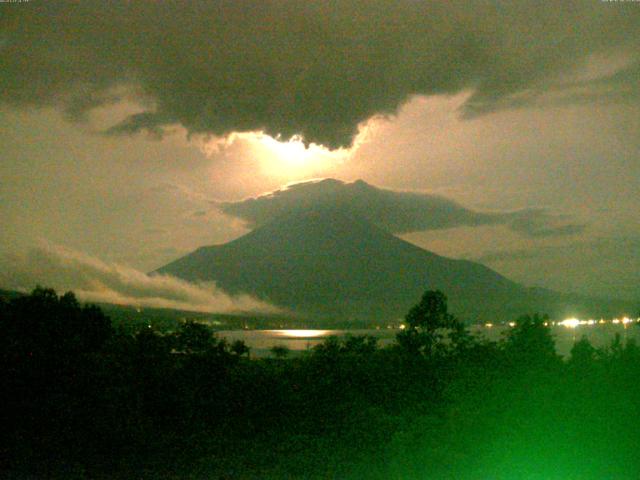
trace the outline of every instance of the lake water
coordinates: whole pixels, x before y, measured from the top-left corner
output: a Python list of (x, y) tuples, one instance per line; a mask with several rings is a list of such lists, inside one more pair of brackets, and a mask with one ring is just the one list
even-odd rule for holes
[[(362, 335), (370, 335), (378, 339), (378, 345), (383, 346), (393, 343), (398, 329), (339, 330), (297, 329), (289, 330), (236, 330), (220, 331), (216, 334), (221, 338), (225, 338), (229, 341), (242, 340), (252, 349), (252, 356), (268, 356), (271, 348), (277, 345), (286, 347), (293, 352), (301, 352), (309, 349), (331, 336)], [(614, 338), (619, 333), (623, 341), (633, 338), (640, 344), (640, 325), (633, 323), (624, 324), (608, 322), (604, 324), (582, 325), (572, 327), (557, 325), (549, 327), (556, 342), (556, 348), (559, 354), (568, 355), (575, 341), (580, 340), (584, 335), (596, 347), (603, 347), (609, 345)], [(474, 325), (468, 329), (475, 336), (483, 337), (489, 340), (499, 340), (512, 327), (499, 325), (492, 326)]]

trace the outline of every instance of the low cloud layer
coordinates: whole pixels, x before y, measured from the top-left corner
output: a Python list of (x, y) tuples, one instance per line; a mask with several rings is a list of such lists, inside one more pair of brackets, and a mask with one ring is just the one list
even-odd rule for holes
[(490, 2), (479, 0), (441, 2), (369, 0), (348, 0), (332, 2), (242, 0), (207, 2), (137, 2), (85, 0), (81, 2), (59, 1), (45, 2), (7, 2), (0, 4), (0, 102), (18, 106), (56, 106), (79, 121), (94, 108), (127, 100), (141, 105), (143, 110), (111, 128), (110, 133), (133, 133), (144, 129), (158, 135), (166, 125), (181, 124), (191, 133), (222, 135), (235, 131), (260, 131), (286, 139), (299, 134), (307, 141), (334, 147), (350, 145), (360, 123), (376, 115), (392, 114), (412, 96), (473, 92), (462, 109), (470, 116), (498, 109), (549, 102), (637, 102), (640, 35), (640, 9), (635, 2), (569, 1)]
[(451, 228), (463, 226), (504, 225), (516, 232), (531, 237), (546, 237), (576, 234), (584, 229), (583, 225), (572, 223), (569, 217), (552, 214), (542, 209), (531, 209), (503, 212), (482, 212), (468, 209), (453, 201), (440, 196), (423, 193), (395, 191), (374, 187), (361, 180), (351, 183), (346, 183), (333, 179), (320, 180), (295, 184), (265, 195), (236, 202), (220, 202), (213, 205), (224, 213), (244, 220), (252, 228), (262, 225), (279, 216), (286, 215), (298, 210), (318, 208), (338, 208), (368, 220), (386, 230), (396, 234)]
[(126, 266), (107, 263), (84, 254), (57, 246), (46, 245), (32, 249), (26, 253), (7, 256), (2, 260), (2, 269), (0, 273), (0, 285), (5, 288), (29, 291), (38, 284), (55, 288), (60, 291), (73, 290), (83, 301), (100, 302), (148, 307), (167, 308), (214, 313), (260, 312), (269, 313), (278, 312), (277, 308), (246, 295), (232, 297), (210, 284), (196, 285), (167, 275), (157, 275), (151, 276)]

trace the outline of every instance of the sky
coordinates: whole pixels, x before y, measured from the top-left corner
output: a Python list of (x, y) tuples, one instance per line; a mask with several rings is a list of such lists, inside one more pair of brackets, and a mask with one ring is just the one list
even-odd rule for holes
[(79, 290), (88, 298), (155, 305), (195, 305), (204, 310), (270, 309), (255, 299), (230, 297), (213, 286), (203, 286), (216, 301), (166, 279), (149, 280), (142, 275), (201, 246), (227, 242), (268, 219), (271, 206), (307, 204), (327, 190), (410, 242), (443, 255), (478, 261), (525, 285), (629, 299), (640, 299), (640, 1), (462, 1), (438, 2), (361, 0), (322, 2), (284, 0), (193, 2), (44, 2), (0, 3), (0, 282), (4, 287), (29, 288), (38, 283)]

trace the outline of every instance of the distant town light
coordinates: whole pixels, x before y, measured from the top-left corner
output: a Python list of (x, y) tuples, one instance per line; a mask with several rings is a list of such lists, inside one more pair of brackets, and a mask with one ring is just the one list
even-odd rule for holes
[(568, 328), (575, 328), (582, 323), (576, 318), (568, 318), (558, 323), (558, 325), (561, 325)]

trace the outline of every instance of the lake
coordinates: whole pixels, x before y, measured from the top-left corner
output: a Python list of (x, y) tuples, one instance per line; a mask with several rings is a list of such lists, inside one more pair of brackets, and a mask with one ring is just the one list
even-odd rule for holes
[[(370, 335), (378, 339), (379, 346), (391, 345), (399, 329), (376, 329), (334, 330), (307, 329), (259, 330), (236, 330), (218, 331), (217, 335), (221, 338), (225, 338), (229, 341), (242, 340), (250, 347), (253, 356), (261, 357), (270, 355), (270, 348), (277, 345), (287, 347), (292, 353), (306, 351), (331, 336), (362, 335)], [(556, 349), (559, 354), (564, 356), (568, 355), (575, 341), (580, 340), (584, 335), (596, 347), (603, 347), (609, 345), (614, 338), (619, 333), (623, 341), (634, 338), (640, 344), (640, 326), (636, 321), (625, 323), (621, 321), (614, 323), (608, 321), (603, 323), (554, 325), (549, 327), (556, 342)], [(483, 337), (489, 340), (499, 340), (511, 327), (507, 325), (475, 325), (468, 328), (474, 336)]]

